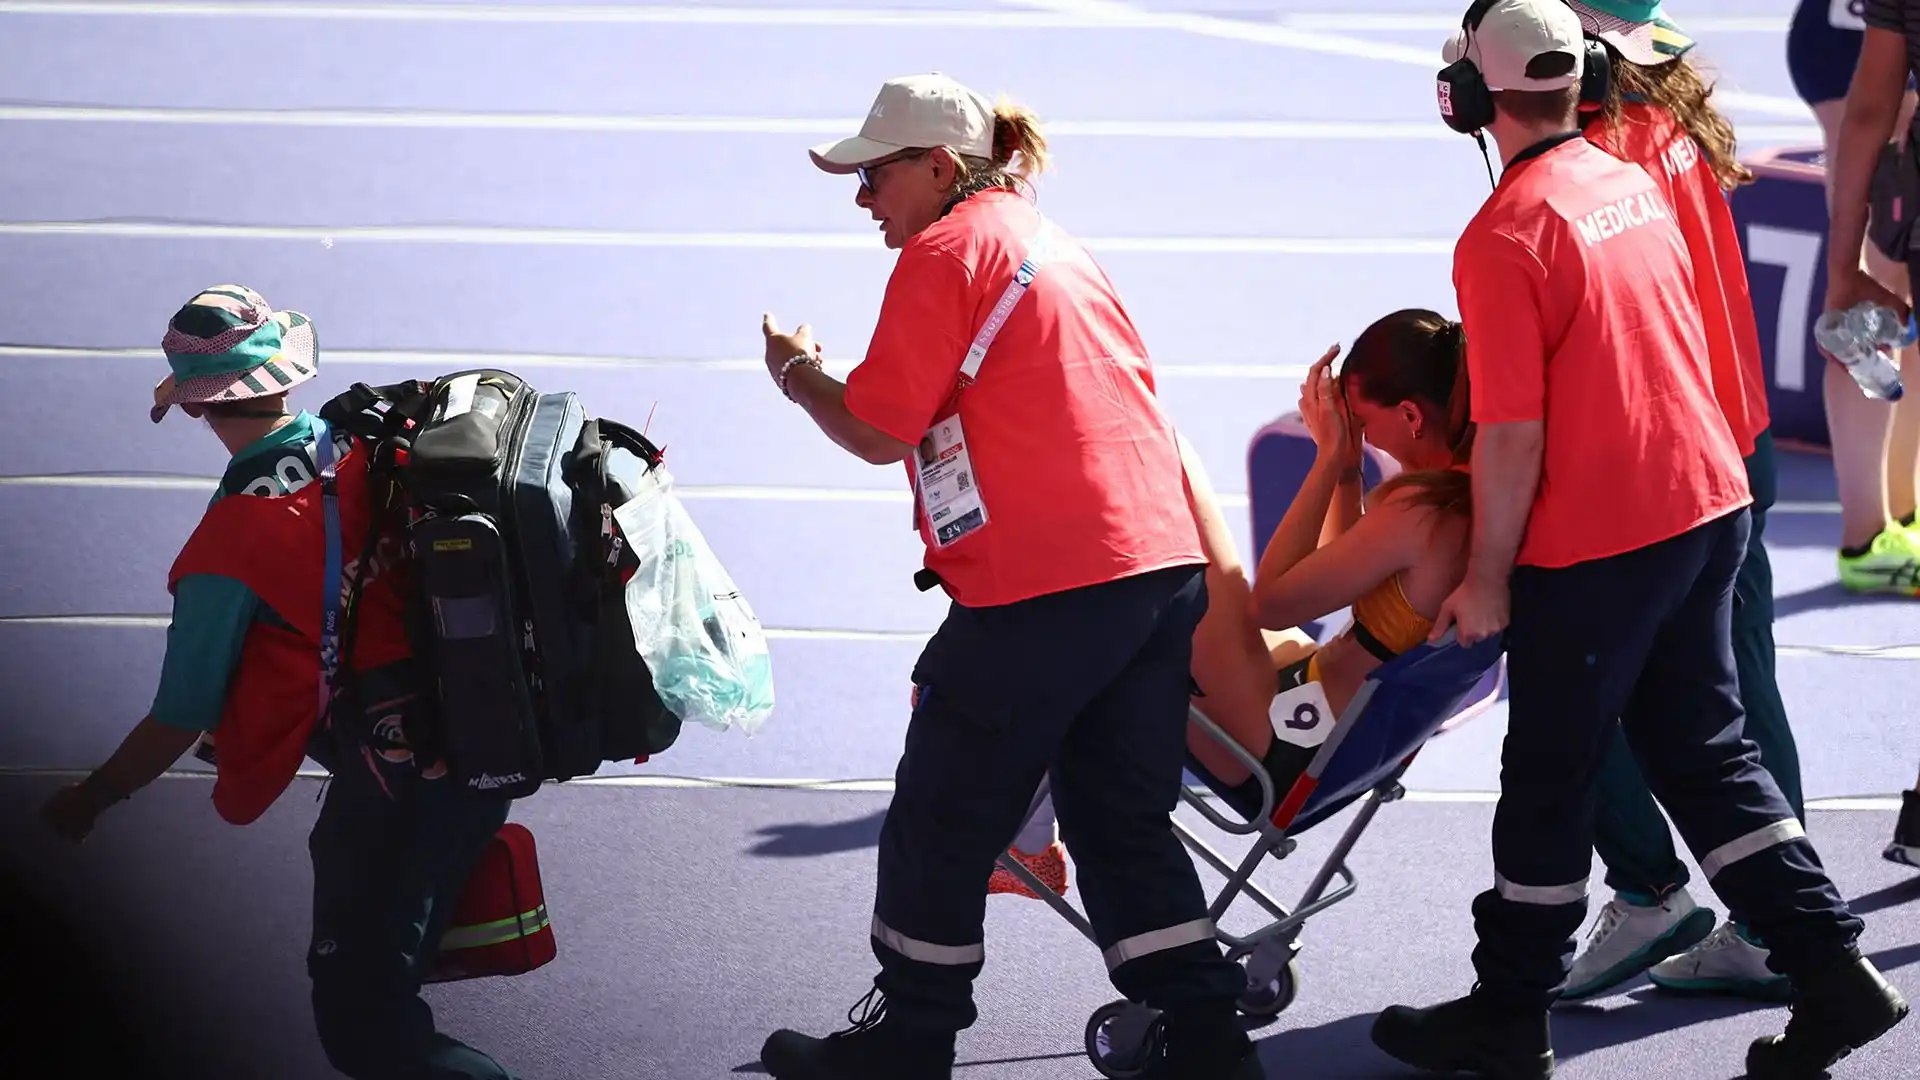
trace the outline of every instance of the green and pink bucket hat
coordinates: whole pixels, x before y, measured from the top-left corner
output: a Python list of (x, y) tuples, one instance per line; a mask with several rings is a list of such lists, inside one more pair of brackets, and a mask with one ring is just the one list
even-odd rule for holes
[(172, 373), (155, 387), (150, 419), (157, 424), (173, 405), (234, 402), (277, 395), (315, 377), (318, 363), (316, 335), (308, 317), (295, 311), (274, 311), (261, 295), (246, 286), (226, 284), (202, 290), (173, 316), (161, 344)]
[(1658, 66), (1683, 56), (1694, 47), (1694, 40), (1667, 16), (1663, 4), (1655, 0), (1567, 0), (1579, 16), (1586, 33), (1607, 43), (1629, 62), (1647, 67)]

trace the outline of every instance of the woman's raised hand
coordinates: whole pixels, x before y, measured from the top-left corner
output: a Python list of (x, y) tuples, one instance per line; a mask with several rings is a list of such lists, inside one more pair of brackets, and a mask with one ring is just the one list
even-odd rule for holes
[(1312, 366), (1300, 390), (1299, 412), (1320, 452), (1333, 457), (1336, 464), (1344, 468), (1357, 466), (1359, 459), (1357, 441), (1352, 437), (1351, 424), (1337, 378), (1330, 369), (1340, 350), (1340, 345), (1334, 344)]

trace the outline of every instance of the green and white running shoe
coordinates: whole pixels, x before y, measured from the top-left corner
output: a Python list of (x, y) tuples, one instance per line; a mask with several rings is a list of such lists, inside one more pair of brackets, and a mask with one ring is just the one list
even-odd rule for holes
[(1649, 981), (1663, 990), (1685, 994), (1730, 995), (1772, 1002), (1785, 1002), (1792, 994), (1791, 981), (1767, 967), (1768, 951), (1741, 934), (1732, 922), (1724, 922), (1691, 950), (1655, 965), (1648, 972)]
[(1838, 573), (1843, 588), (1857, 594), (1890, 594), (1920, 597), (1920, 532), (1893, 525), (1879, 533), (1863, 553), (1853, 556), (1842, 553), (1837, 555)]

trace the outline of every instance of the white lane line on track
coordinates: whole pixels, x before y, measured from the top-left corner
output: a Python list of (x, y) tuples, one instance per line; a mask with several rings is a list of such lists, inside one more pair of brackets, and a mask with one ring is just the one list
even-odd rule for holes
[[(1460, 13), (1437, 10), (1432, 12), (1304, 12), (1280, 14), (1273, 21), (1281, 25), (1302, 29), (1341, 32), (1367, 32), (1430, 31), (1444, 35), (1458, 28), (1461, 21)], [(1735, 33), (1769, 33), (1786, 34), (1791, 20), (1785, 16), (1689, 16), (1685, 19), (1685, 28), (1697, 38), (1709, 35)]]
[[(1262, 23), (1187, 12), (1156, 12), (1113, 0), (998, 0), (1002, 5), (1014, 8), (1108, 20), (1112, 25), (1183, 32), (1200, 36), (1418, 66), (1436, 72), (1441, 65), (1440, 56), (1445, 31), (1438, 31), (1430, 47), (1418, 48), (1272, 23)], [(1802, 120), (1811, 119), (1811, 111), (1804, 103), (1794, 99), (1721, 88), (1715, 90), (1715, 102), (1726, 107)]]
[[(676, 485), (673, 492), (687, 501), (730, 501), (820, 503), (896, 503), (904, 505), (911, 501), (910, 491), (891, 489), (834, 488), (785, 485)], [(0, 487), (87, 488), (117, 490), (171, 490), (211, 493), (219, 478), (179, 475), (106, 473), (0, 475)], [(1245, 494), (1221, 493), (1217, 497), (1222, 507), (1239, 508), (1249, 505)]]
[[(658, 249), (848, 250), (886, 253), (878, 232), (777, 233), (773, 232), (662, 232), (633, 230), (434, 225), (380, 226), (276, 226), (140, 221), (0, 222), (0, 236), (71, 236), (161, 240), (317, 242), (328, 248), (354, 243), (653, 248)], [(1083, 237), (1080, 242), (1095, 252), (1163, 254), (1370, 256), (1399, 255), (1450, 256), (1454, 238), (1273, 237), (1223, 236), (1147, 236), (1139, 237)]]
[[(892, 489), (835, 488), (788, 485), (676, 485), (675, 493), (688, 500), (800, 502), (867, 502), (908, 503), (911, 493)], [(0, 475), (0, 486), (119, 489), (124, 490), (170, 490), (211, 491), (218, 480), (214, 477), (170, 474), (101, 473)], [(1779, 502), (1770, 509), (1770, 514), (1839, 514), (1838, 502)], [(1227, 492), (1216, 495), (1224, 507), (1240, 508), (1248, 506), (1247, 494)]]
[[(887, 778), (855, 779), (732, 777), (700, 777), (638, 774), (582, 777), (555, 787), (599, 786), (653, 789), (748, 789), (832, 792), (892, 793), (896, 781)], [(1891, 796), (1839, 796), (1806, 800), (1807, 810), (1838, 812), (1891, 812), (1900, 810), (1901, 800), (1897, 793)], [(1432, 804), (1490, 804), (1498, 802), (1499, 793), (1486, 791), (1408, 790), (1403, 798), (1406, 802)], [(0, 775), (82, 778), (87, 772), (77, 769), (8, 766), (0, 768)], [(210, 770), (172, 770), (161, 774), (162, 779), (210, 782), (215, 776)], [(316, 781), (329, 775), (320, 769), (302, 768), (298, 776)], [(1207, 799), (1216, 799), (1209, 790), (1189, 788)]]
[[(177, 0), (170, 2), (116, 2), (105, 0), (3, 0), (0, 14), (95, 17), (300, 19), (304, 20), (613, 25), (618, 24), (658, 24), (935, 29), (1116, 29), (1137, 25), (1117, 22), (1110, 15), (1069, 10), (882, 9), (787, 6), (715, 7), (612, 3), (600, 5), (523, 5), (457, 2), (428, 4), (384, 2), (298, 3), (263, 0)], [(1285, 12), (1266, 19), (1243, 17), (1228, 21), (1332, 32), (1447, 32), (1460, 25), (1457, 12)], [(1687, 28), (1697, 35), (1733, 33), (1786, 33), (1790, 20), (1775, 16), (1699, 16), (1687, 18)]]
[[(570, 354), (495, 353), (471, 351), (441, 351), (328, 349), (325, 358), (330, 363), (347, 363), (429, 369), (436, 372), (468, 367), (527, 368), (593, 366), (645, 369), (665, 368), (733, 372), (765, 372), (765, 361), (757, 358), (717, 359), (661, 358)], [(1154, 370), (1156, 380), (1195, 378), (1222, 379), (1246, 378), (1300, 380), (1305, 378), (1310, 365), (1282, 363), (1186, 363), (1158, 360)], [(117, 360), (161, 361), (165, 356), (157, 349), (140, 347), (118, 348), (91, 348), (13, 344), (0, 346), (0, 361)], [(828, 372), (842, 377), (855, 366), (856, 360), (829, 360), (823, 365)]]
[[(138, 614), (88, 614), (84, 615), (0, 615), (0, 625), (145, 628), (166, 628), (171, 616)], [(931, 630), (874, 631), (869, 630), (820, 629), (767, 627), (763, 631), (770, 640), (797, 640), (867, 642), (923, 642), (931, 636)]]
[(476, 3), (401, 3), (391, 2), (283, 3), (272, 0), (208, 0), (161, 2), (108, 2), (104, 0), (3, 0), (0, 14), (76, 17), (297, 20), (364, 22), (618, 25), (622, 24), (926, 29), (1113, 29), (1109, 21), (1068, 13), (995, 10), (898, 10), (793, 6), (715, 7), (630, 4), (578, 5), (523, 5)]
[[(1903, 662), (1920, 661), (1920, 644), (1873, 646), (1801, 644), (1778, 644), (1775, 649), (1781, 658), (1800, 659), (1824, 657), (1844, 657)], [(890, 642), (923, 642), (931, 636), (932, 630), (870, 630), (790, 628), (768, 627), (764, 631), (770, 640), (790, 640)], [(147, 628), (168, 626), (170, 616), (134, 614), (89, 614), (85, 615), (0, 615), (0, 625), (91, 626)]]
[[(858, 129), (863, 118), (817, 119), (809, 118), (486, 112), (414, 109), (247, 109), (128, 106), (0, 105), (0, 121), (82, 123), (395, 129), (504, 130), (722, 135), (756, 135), (833, 138)], [(1087, 120), (1046, 120), (1048, 137), (1262, 141), (1457, 141), (1457, 136), (1436, 121), (1252, 120)], [(1744, 144), (1801, 142), (1820, 138), (1818, 125), (1742, 125), (1739, 133)]]
[[(1438, 68), (1439, 39), (1424, 49), (1345, 36), (1322, 29), (1182, 12), (1154, 12), (1110, 0), (999, 0), (1005, 11), (887, 12), (792, 8), (669, 8), (633, 6), (576, 6), (545, 8), (476, 4), (408, 4), (386, 3), (282, 4), (240, 0), (192, 3), (67, 3), (0, 0), (0, 14), (34, 14), (59, 16), (257, 18), (495, 22), (573, 22), (599, 24), (618, 22), (673, 22), (748, 26), (775, 23), (838, 26), (946, 27), (1173, 30), (1210, 38), (1280, 46), (1314, 52)], [(1729, 108), (1806, 120), (1812, 112), (1798, 100), (1722, 88), (1716, 91), (1716, 100)]]

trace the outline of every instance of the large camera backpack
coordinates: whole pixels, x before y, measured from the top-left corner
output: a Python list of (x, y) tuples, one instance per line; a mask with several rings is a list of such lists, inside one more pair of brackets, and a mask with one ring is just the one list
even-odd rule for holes
[[(661, 451), (641, 434), (605, 418), (589, 418), (573, 393), (543, 394), (510, 371), (482, 369), (376, 387), (358, 383), (320, 408), (322, 420), (369, 442), (374, 515), (365, 555), (385, 528), (402, 530), (411, 570), (410, 639), (433, 706), (423, 731), (407, 732), (416, 749), (444, 758), (455, 781), (470, 790), (518, 799), (547, 782), (594, 773), (602, 762), (641, 759), (666, 750), (677, 739), (682, 721), (663, 702), (634, 641), (623, 588), (636, 563), (614, 525), (614, 513), (660, 472)], [(351, 651), (358, 604), (348, 603), (342, 648)]]

